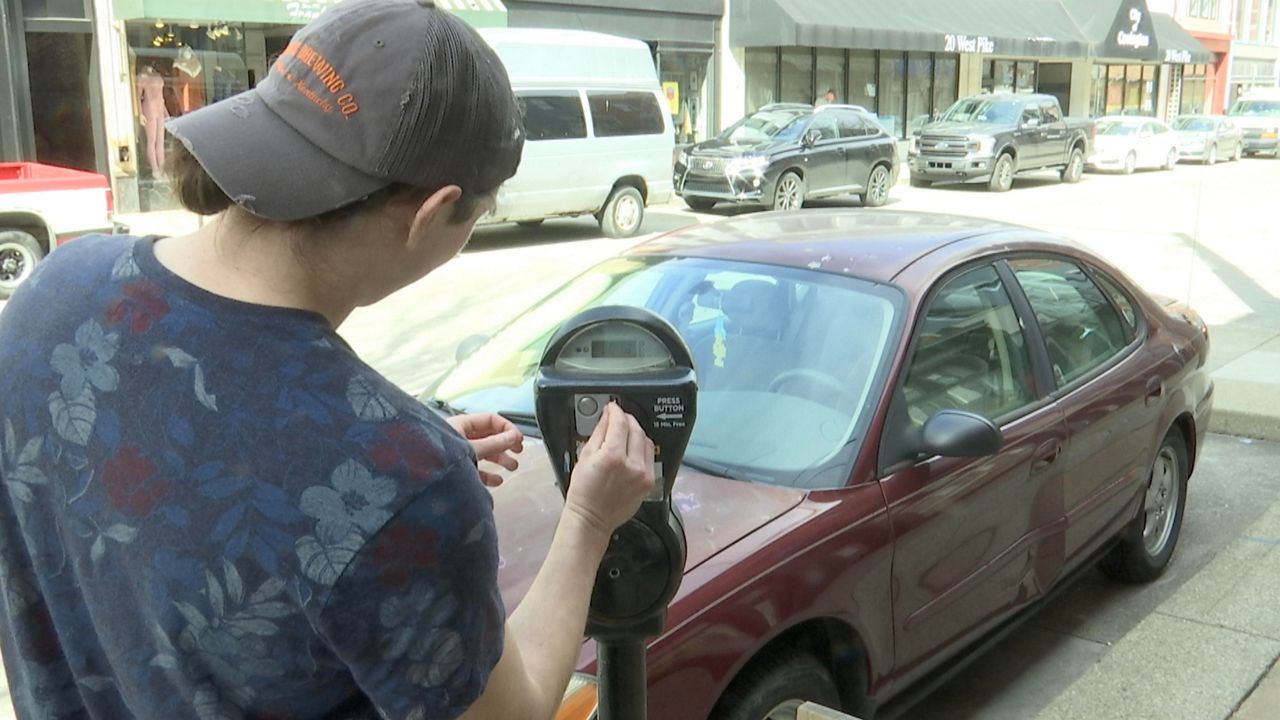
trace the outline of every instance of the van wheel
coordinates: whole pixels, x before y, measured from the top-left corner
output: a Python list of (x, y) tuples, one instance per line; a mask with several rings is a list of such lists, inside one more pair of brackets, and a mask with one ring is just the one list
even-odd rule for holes
[(640, 228), (644, 217), (644, 200), (639, 190), (631, 186), (621, 186), (614, 189), (601, 213), (597, 218), (605, 235), (612, 238), (624, 238), (634, 236)]
[(18, 286), (31, 275), (36, 265), (46, 254), (35, 237), (28, 233), (17, 230), (1, 230), (0, 235), (0, 299), (8, 298)]
[(759, 658), (751, 663), (726, 691), (712, 713), (712, 717), (724, 720), (795, 720), (800, 706), (807, 702), (813, 702), (829, 708), (840, 709), (839, 693), (829, 670), (812, 655), (797, 650)]

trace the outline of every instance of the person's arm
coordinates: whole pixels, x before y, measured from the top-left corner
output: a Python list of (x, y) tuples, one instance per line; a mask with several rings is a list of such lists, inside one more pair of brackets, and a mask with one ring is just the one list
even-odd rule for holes
[(584, 448), (572, 476), (566, 503), (547, 557), (530, 590), (507, 621), (504, 651), (478, 701), (462, 716), (469, 720), (487, 718), (546, 720), (555, 715), (582, 645), (588, 607), (596, 572), (614, 530), (632, 516), (653, 486), (653, 445), (635, 420), (611, 403)]

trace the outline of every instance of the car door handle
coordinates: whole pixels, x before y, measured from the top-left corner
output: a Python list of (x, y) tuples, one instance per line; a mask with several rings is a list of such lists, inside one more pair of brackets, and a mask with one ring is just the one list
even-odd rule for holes
[(1061, 442), (1055, 440), (1045, 444), (1038, 449), (1036, 457), (1032, 465), (1033, 470), (1041, 470), (1052, 465), (1061, 457), (1063, 449)]
[(1164, 388), (1163, 382), (1157, 377), (1153, 377), (1148, 380), (1146, 386), (1146, 402), (1148, 406), (1158, 401), (1163, 396)]

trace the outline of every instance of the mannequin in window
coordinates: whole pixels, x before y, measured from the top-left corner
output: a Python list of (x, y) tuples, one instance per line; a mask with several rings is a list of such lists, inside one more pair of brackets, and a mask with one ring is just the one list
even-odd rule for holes
[(148, 64), (140, 67), (136, 81), (136, 87), (138, 104), (137, 115), (146, 132), (145, 153), (153, 177), (160, 178), (165, 161), (164, 144), (165, 133), (164, 122), (170, 115), (166, 107), (164, 95), (166, 80), (153, 66)]
[(179, 110), (174, 115), (182, 115), (193, 111), (205, 105), (205, 95), (204, 80), (202, 76), (203, 66), (196, 54), (189, 46), (184, 46), (179, 51), (177, 59), (173, 62), (173, 88)]

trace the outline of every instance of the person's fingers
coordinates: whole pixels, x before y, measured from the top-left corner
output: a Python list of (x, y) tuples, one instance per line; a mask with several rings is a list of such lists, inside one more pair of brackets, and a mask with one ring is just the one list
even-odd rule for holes
[(496, 457), (487, 459), (509, 471), (514, 471), (518, 469), (519, 463), (516, 457), (509, 452), (506, 452)]
[(497, 435), (470, 440), (472, 447), (478, 458), (487, 459), (493, 459), (512, 451), (519, 452), (522, 445), (522, 437), (518, 430), (513, 429)]
[(499, 486), (503, 484), (504, 480), (502, 476), (496, 473), (480, 470), (479, 473), (482, 483), (486, 486), (491, 488)]
[(604, 450), (614, 452), (620, 456), (625, 456), (628, 442), (629, 428), (632, 419), (615, 404), (610, 404), (611, 411), (608, 418), (601, 418), (601, 423), (608, 422), (608, 429), (602, 445)]
[(644, 456), (647, 446), (646, 442), (647, 437), (639, 423), (633, 416), (628, 416), (629, 425), (628, 432), (627, 454), (629, 462), (636, 462), (645, 460)]
[(593, 452), (602, 448), (608, 435), (609, 425), (609, 420), (615, 411), (614, 403), (609, 403), (604, 409), (590, 437), (585, 445), (584, 450)]

